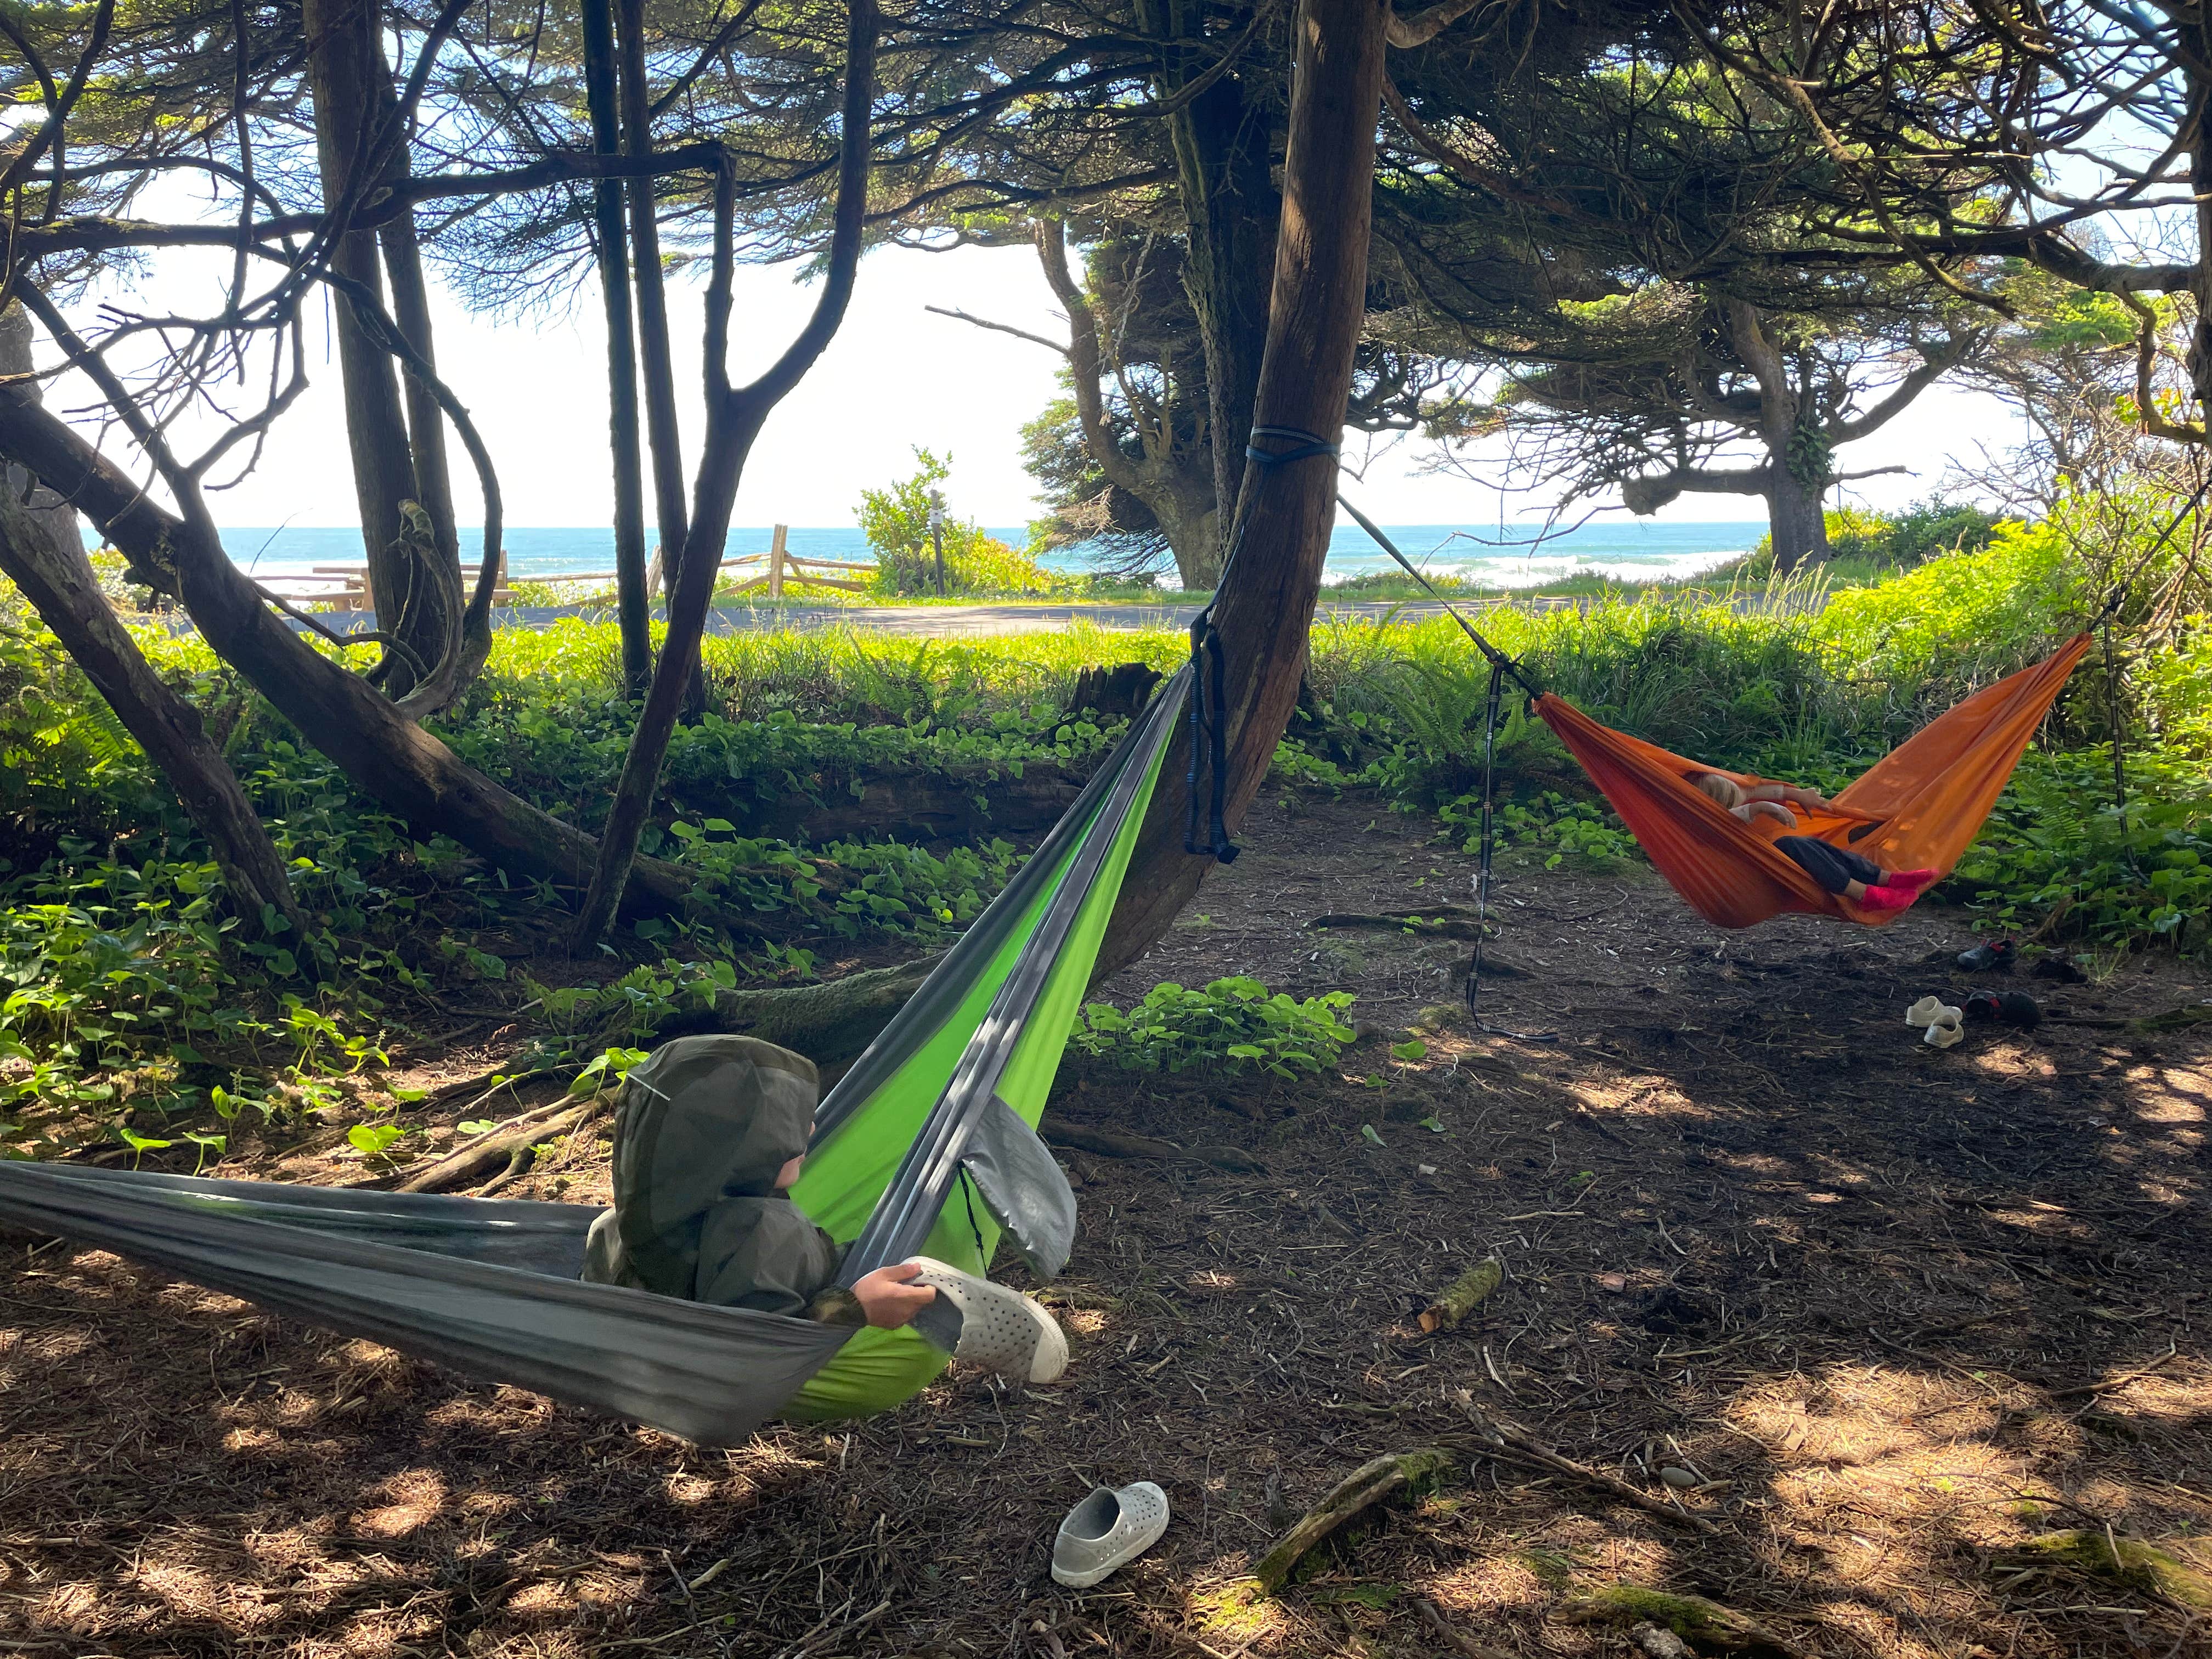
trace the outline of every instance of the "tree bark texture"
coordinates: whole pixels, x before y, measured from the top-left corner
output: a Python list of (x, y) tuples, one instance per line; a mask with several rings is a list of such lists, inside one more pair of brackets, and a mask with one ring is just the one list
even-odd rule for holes
[[(319, 654), (270, 611), (263, 595), (210, 535), (200, 534), (154, 502), (129, 475), (33, 401), (20, 387), (0, 385), (0, 455), (20, 465), (85, 513), (155, 586), (180, 598), (204, 638), (362, 791), (395, 811), (419, 834), (445, 833), (512, 874), (580, 890), (590, 879), (598, 851), (593, 837), (532, 805), (462, 761), (436, 737), (416, 725), (365, 680)], [(659, 860), (641, 860), (625, 893), (639, 908), (673, 908), (685, 902), (694, 884), (689, 872)]]
[[(1304, 0), (1296, 23), (1296, 69), (1268, 332), (1252, 422), (1310, 432), (1333, 442), (1341, 435), (1364, 309), (1375, 151), (1389, 0)], [(1234, 828), (1261, 786), (1296, 702), (1307, 659), (1311, 617), (1335, 515), (1337, 466), (1320, 455), (1271, 470), (1249, 463), (1237, 505), (1244, 542), (1235, 572), (1224, 580), (1214, 613), (1228, 661), (1228, 823)], [(1099, 979), (1127, 964), (1163, 935), (1213, 861), (1183, 852), (1183, 775), (1188, 762), (1187, 727), (1154, 796), (1098, 961)]]
[[(36, 484), (26, 469), (0, 466), (0, 486), (21, 503), (40, 545), (64, 556), (83, 555), (84, 549), (75, 507), (51, 490)], [(20, 301), (11, 301), (0, 309), (0, 378), (32, 375), (35, 371), (31, 317)], [(43, 401), (39, 381), (27, 379), (17, 383), (20, 392), (34, 404)]]
[[(647, 591), (640, 417), (623, 187), (617, 180), (601, 179), (593, 185), (594, 227), (606, 325), (611, 435), (615, 502), (615, 550), (618, 623), (625, 679), (633, 696), (643, 693), (653, 673), (650, 632), (651, 597)], [(615, 39), (610, 0), (581, 0), (586, 85), (596, 152), (613, 155), (621, 150)]]
[(1064, 222), (1050, 218), (1038, 222), (1035, 236), (1045, 276), (1064, 309), (1070, 326), (1069, 368), (1085, 447), (1108, 481), (1139, 501), (1151, 512), (1168, 541), (1184, 588), (1202, 591), (1218, 579), (1220, 556), (1217, 487), (1212, 477), (1201, 482), (1175, 452), (1173, 431), (1142, 432), (1142, 415), (1135, 410), (1146, 453), (1141, 461), (1125, 452), (1107, 422), (1101, 387), (1103, 379), (1120, 367), (1108, 362), (1097, 317), (1067, 263)]
[[(380, 620), (427, 664), (442, 657), (444, 640), (435, 630), (435, 606), (417, 598), (417, 556), (406, 532), (400, 503), (422, 498), (392, 357), (370, 339), (343, 298), (332, 307), (332, 325), (337, 338), (347, 429), (370, 580)], [(302, 21), (309, 42), (308, 65), (324, 206), (335, 216), (348, 216), (371, 192), (371, 182), (362, 175), (391, 95), (374, 0), (303, 0)], [(376, 232), (352, 229), (336, 236), (329, 258), (331, 268), (381, 299), (383, 288)], [(407, 690), (412, 676), (400, 659), (387, 662), (394, 691)]]
[[(628, 185), (631, 259), (636, 291), (637, 332), (659, 535), (666, 588), (672, 591), (687, 521), (684, 474), (660, 248), (658, 235), (656, 179), (639, 176)], [(618, 0), (618, 87), (623, 153), (635, 158), (650, 155), (653, 146), (649, 85), (647, 74), (643, 0)]]
[(1822, 489), (1808, 486), (1792, 472), (1786, 453), (1773, 456), (1765, 470), (1770, 478), (1767, 497), (1775, 570), (1784, 574), (1807, 565), (1824, 562), (1829, 556)]
[(728, 383), (727, 351), (734, 269), (734, 181), (726, 168), (716, 176), (714, 271), (707, 299), (708, 420), (693, 505), (662, 649), (616, 787), (590, 886), (570, 942), (578, 953), (595, 947), (623, 896), (680, 708), (700, 661), (700, 647), (735, 497), (750, 450), (771, 412), (810, 370), (841, 325), (852, 292), (862, 243), (872, 151), (872, 113), (878, 21), (875, 0), (849, 0), (836, 196), (823, 290), (805, 326), (767, 372), (743, 388)]
[[(1251, 426), (1269, 329), (1271, 289), (1281, 205), (1272, 179), (1272, 114), (1234, 70), (1166, 118), (1187, 231), (1184, 278), (1205, 348), (1209, 392), (1209, 430), (1218, 501), (1233, 502), (1244, 472), (1246, 438)], [(1221, 47), (1201, 36), (1206, 8), (1194, 0), (1145, 0), (1139, 15), (1162, 45), (1164, 68), (1158, 81), (1162, 93), (1171, 95), (1205, 70)]]
[[(22, 592), (80, 669), (167, 778), (187, 814), (206, 839), (234, 906), (258, 933), (271, 910), (290, 928), (295, 944), (304, 944), (307, 924), (291, 889), (284, 864), (235, 775), (205, 732), (196, 708), (164, 684), (140, 652), (105, 597), (82, 544), (67, 549), (9, 492), (0, 492), (0, 570)], [(312, 967), (304, 948), (298, 959)]]

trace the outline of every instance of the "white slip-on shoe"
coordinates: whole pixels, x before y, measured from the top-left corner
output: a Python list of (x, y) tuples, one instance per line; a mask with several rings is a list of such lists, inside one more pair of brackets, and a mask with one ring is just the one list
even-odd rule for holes
[(1170, 1509), (1164, 1490), (1151, 1481), (1137, 1481), (1116, 1491), (1100, 1487), (1076, 1507), (1061, 1523), (1052, 1555), (1051, 1577), (1057, 1583), (1077, 1589), (1092, 1587), (1147, 1549), (1163, 1535), (1170, 1522)]
[(1962, 1010), (1945, 1005), (1938, 1010), (1935, 1018), (1929, 1022), (1923, 1032), (1923, 1042), (1940, 1048), (1947, 1048), (1964, 1040)]
[(917, 1255), (909, 1260), (922, 1269), (914, 1282), (929, 1285), (961, 1313), (961, 1332), (953, 1356), (1030, 1383), (1055, 1382), (1066, 1370), (1068, 1352), (1065, 1334), (1049, 1312), (1031, 1297), (934, 1259)]
[(1907, 1024), (1917, 1028), (1925, 1028), (1935, 1023), (1945, 1006), (1939, 997), (1931, 994), (1924, 996), (1909, 1006), (1905, 1016)]

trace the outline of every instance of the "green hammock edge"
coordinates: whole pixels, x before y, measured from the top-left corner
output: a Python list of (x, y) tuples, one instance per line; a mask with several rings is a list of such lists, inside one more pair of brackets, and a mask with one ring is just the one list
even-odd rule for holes
[[(1060, 871), (947, 1023), (808, 1164), (792, 1198), (842, 1244), (857, 1237), (943, 1090), (1082, 848), (1081, 838), (1066, 853)], [(1134, 798), (1009, 1060), (997, 1094), (1034, 1129), (1041, 1119), (1169, 750), (1164, 744)], [(857, 1333), (782, 1410), (786, 1418), (814, 1422), (866, 1415), (900, 1405), (935, 1379), (949, 1358), (911, 1329), (868, 1329)], [(921, 1252), (972, 1273), (985, 1273), (999, 1243), (1000, 1230), (963, 1179), (941, 1212)]]

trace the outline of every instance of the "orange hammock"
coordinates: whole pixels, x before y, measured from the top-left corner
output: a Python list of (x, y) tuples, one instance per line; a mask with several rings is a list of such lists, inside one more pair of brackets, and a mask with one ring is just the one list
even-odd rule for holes
[(1940, 716), (1841, 793), (1826, 812), (1793, 808), (1799, 823), (1791, 830), (1763, 816), (1747, 823), (1717, 804), (1689, 780), (1717, 770), (1747, 787), (1771, 781), (1703, 765), (1608, 728), (1552, 695), (1538, 697), (1534, 707), (1569, 748), (1670, 884), (1706, 920), (1723, 928), (1750, 927), (1787, 911), (1825, 915), (1869, 926), (1884, 926), (1903, 913), (1867, 910), (1829, 892), (1771, 843), (1782, 835), (1811, 836), (1853, 850), (1887, 869), (1934, 868), (1948, 875), (1981, 827), (2038, 726), (2092, 641), (2085, 632), (2039, 665), (1991, 684)]

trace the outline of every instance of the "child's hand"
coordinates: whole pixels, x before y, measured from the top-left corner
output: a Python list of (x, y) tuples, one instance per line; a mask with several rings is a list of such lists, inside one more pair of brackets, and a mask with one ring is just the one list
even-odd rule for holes
[(1797, 820), (1787, 807), (1777, 802), (1762, 800), (1748, 803), (1745, 810), (1751, 818), (1763, 816), (1773, 817), (1786, 828), (1796, 828)]
[(863, 1277), (852, 1287), (870, 1325), (880, 1328), (897, 1328), (908, 1324), (919, 1311), (934, 1300), (938, 1292), (932, 1287), (910, 1283), (923, 1271), (918, 1264), (908, 1262), (881, 1267)]

